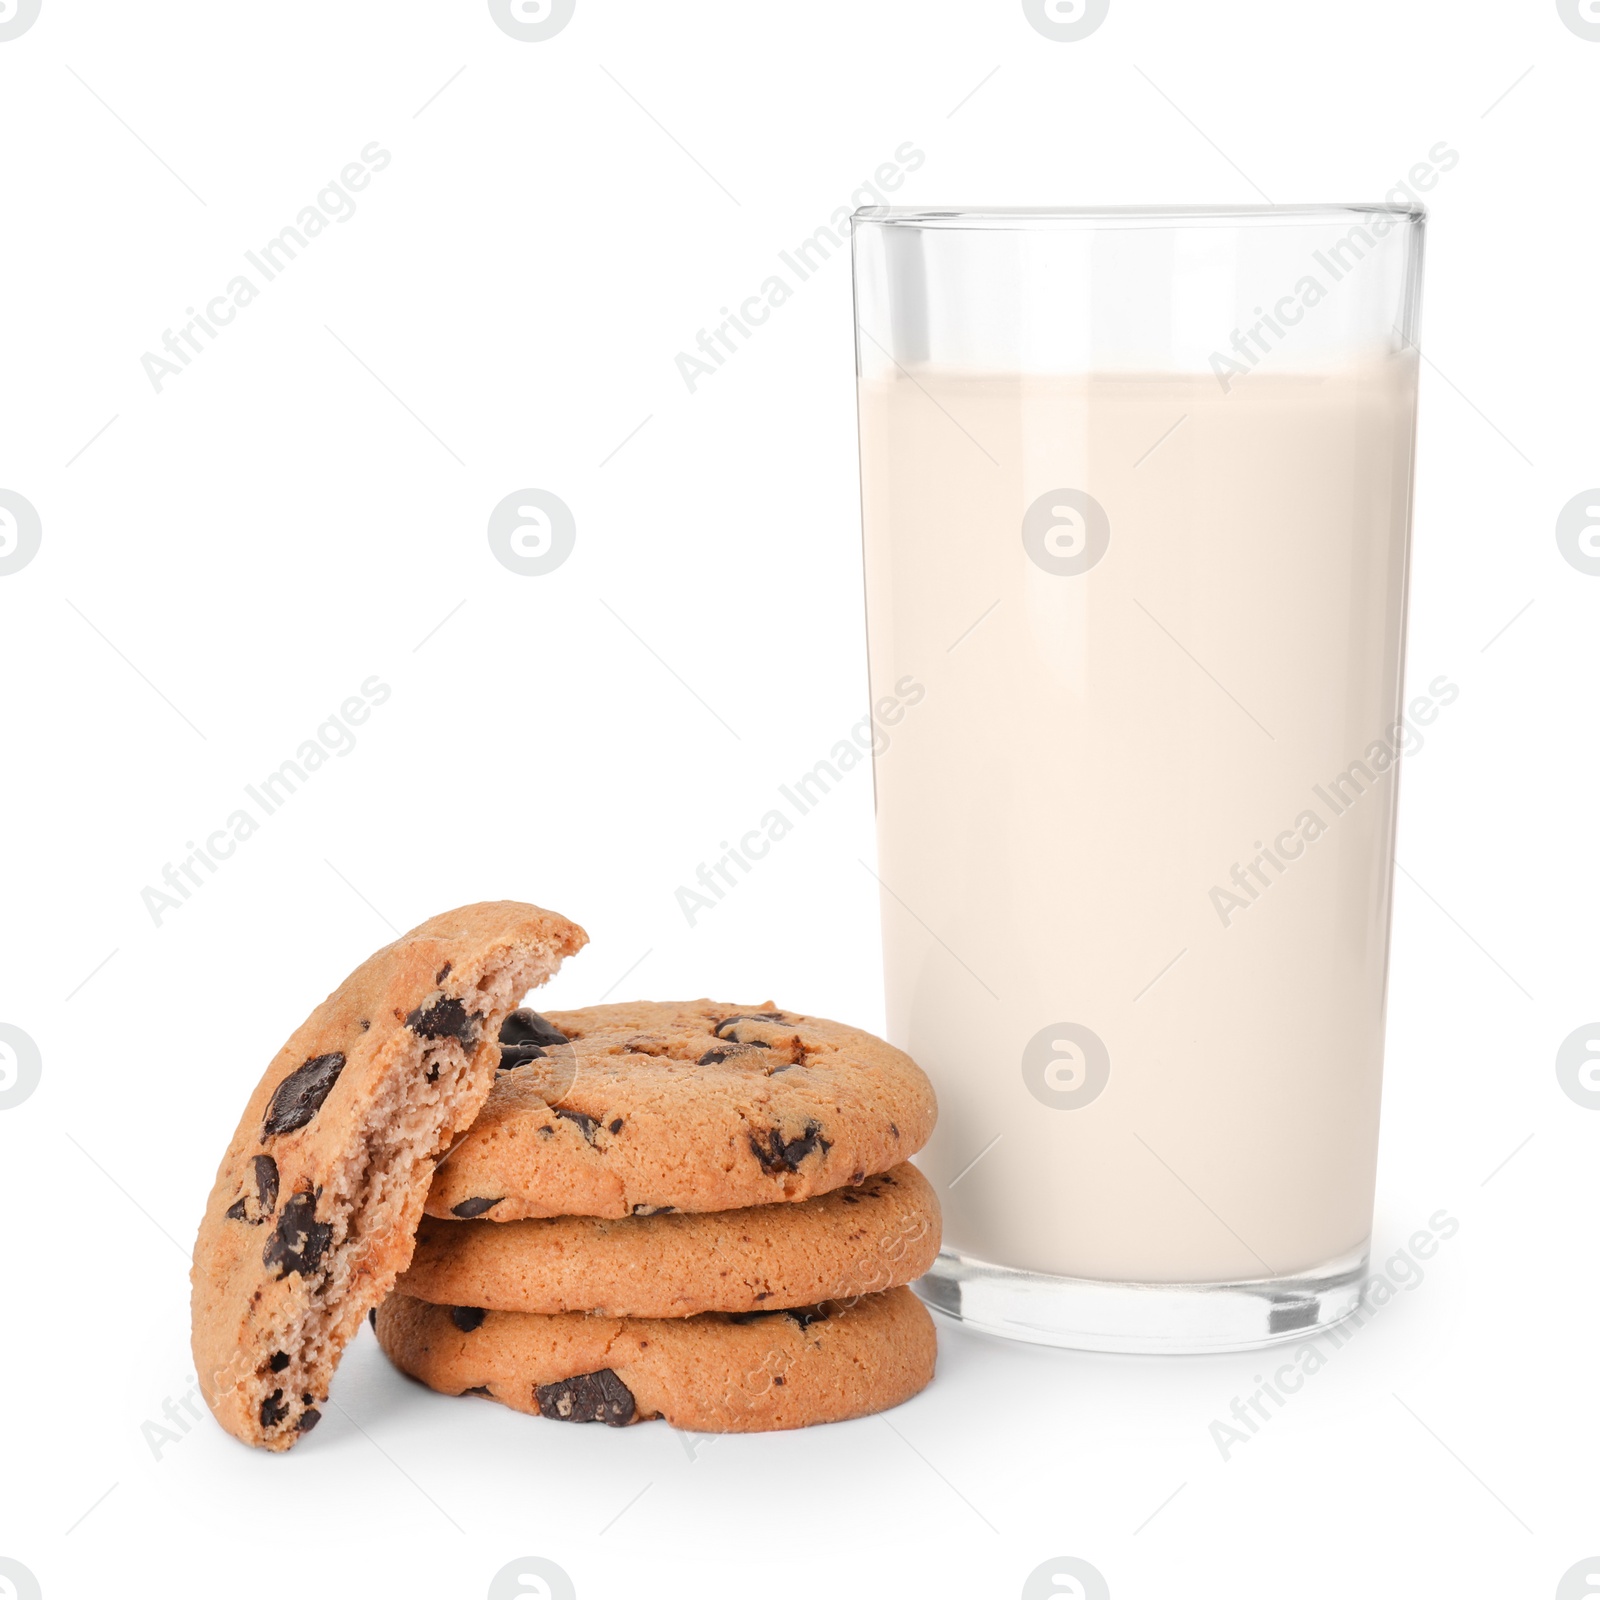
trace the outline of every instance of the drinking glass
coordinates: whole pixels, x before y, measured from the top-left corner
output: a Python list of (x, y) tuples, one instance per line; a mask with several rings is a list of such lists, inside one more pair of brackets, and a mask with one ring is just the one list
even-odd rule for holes
[(875, 775), (888, 1034), (932, 1076), (942, 1115), (921, 1161), (945, 1208), (944, 1251), (918, 1289), (935, 1309), (1001, 1335), (1090, 1349), (1175, 1352), (1250, 1348), (1318, 1330), (1356, 1310), (1366, 1269), (1374, 1198), (1399, 757), (1457, 692), (1443, 677), (1401, 705), (1417, 369), (1416, 328), (1424, 219), (1420, 206), (1331, 205), (1272, 208), (1083, 211), (863, 208), (852, 227), (870, 688), (881, 728)]

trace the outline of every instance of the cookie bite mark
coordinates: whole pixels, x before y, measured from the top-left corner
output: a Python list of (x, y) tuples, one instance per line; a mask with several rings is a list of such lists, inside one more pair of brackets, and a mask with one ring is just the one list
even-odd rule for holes
[[(552, 914), (522, 903), (498, 902), (446, 912), (377, 952), (320, 1005), (277, 1055), (247, 1106), (224, 1160), (197, 1240), (193, 1275), (193, 1350), (205, 1400), (223, 1427), (246, 1443), (282, 1451), (318, 1423), (341, 1351), (410, 1259), (416, 1227), (436, 1163), (473, 1122), (493, 1084), (498, 1027), (523, 995), (586, 941), (581, 929)], [(264, 1223), (253, 1237), (240, 1223)]]
[(633, 1394), (611, 1369), (607, 1368), (536, 1387), (534, 1392), (540, 1415), (562, 1421), (582, 1423), (599, 1422), (609, 1426), (623, 1426), (635, 1420), (636, 1406)]
[(269, 1104), (262, 1131), (263, 1140), (303, 1128), (312, 1121), (333, 1089), (346, 1063), (344, 1052), (333, 1052), (311, 1058), (284, 1079), (278, 1086)]

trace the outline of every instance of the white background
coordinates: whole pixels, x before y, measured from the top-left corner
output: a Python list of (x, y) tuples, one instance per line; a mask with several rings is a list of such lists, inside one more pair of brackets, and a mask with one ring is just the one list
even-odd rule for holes
[[(1561, 506), (1600, 480), (1594, 440), (1597, 44), (1565, 26), (1555, 4), (1119, 0), (1091, 38), (1051, 43), (1014, 3), (579, 4), (556, 38), (516, 42), (481, 3), (153, 7), (47, 0), (35, 25), (0, 47), (0, 487), (27, 496), (43, 525), (38, 557), (1, 580), (0, 1019), (38, 1043), (40, 1087), (0, 1113), (0, 1555), (26, 1566), (44, 1595), (485, 1594), (496, 1571), (526, 1554), (560, 1563), (579, 1595), (1015, 1594), (1050, 1557), (1091, 1561), (1114, 1596), (1555, 1595), (1563, 1572), (1598, 1553), (1594, 1250), (1600, 1118), (1558, 1088), (1556, 1047), (1595, 1016), (1597, 579), (1562, 560), (1553, 533)], [(1445, 1207), (1461, 1226), (1426, 1271), (1228, 1462), (1207, 1431), (1263, 1369), (1261, 1357), (1105, 1358), (1008, 1345), (944, 1325), (934, 1386), (890, 1416), (796, 1434), (688, 1442), (664, 1426), (568, 1429), (432, 1395), (391, 1372), (365, 1331), (346, 1356), (320, 1431), (285, 1458), (248, 1453), (206, 1419), (155, 1453), (143, 1427), (189, 1390), (186, 1258), (219, 1154), (264, 1063), (320, 996), (392, 931), (474, 898), (527, 897), (583, 921), (593, 942), (546, 993), (551, 1005), (706, 994), (882, 1025), (869, 775), (860, 769), (694, 929), (673, 892), (849, 730), (865, 703), (848, 263), (836, 256), (694, 395), (673, 362), (908, 140), (927, 157), (894, 201), (1119, 204), (1377, 199), (1443, 140), (1461, 157), (1431, 192), (1409, 680), (1461, 685), (1404, 781), (1376, 1259)], [(158, 395), (140, 362), (373, 140), (393, 158), (334, 223)], [(159, 927), (140, 896), (375, 673), (393, 693), (330, 762)], [(488, 549), (490, 509), (524, 486), (559, 494), (576, 516), (576, 551), (547, 577), (515, 576)]]

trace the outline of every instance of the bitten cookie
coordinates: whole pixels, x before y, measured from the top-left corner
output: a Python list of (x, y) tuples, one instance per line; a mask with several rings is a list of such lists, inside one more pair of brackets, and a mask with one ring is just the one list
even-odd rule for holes
[(714, 1312), (687, 1319), (620, 1319), (571, 1314), (548, 1316), (433, 1306), (397, 1292), (376, 1313), (379, 1343), (396, 1366), (441, 1393), (480, 1393), (522, 1411), (570, 1422), (601, 1422), (616, 1426), (663, 1416), (673, 1427), (701, 1432), (749, 1432), (779, 1430), (853, 1418), (894, 1407), (920, 1391), (933, 1377), (937, 1341), (929, 1314), (909, 1288), (896, 1288), (852, 1302), (730, 1316)]
[(430, 1303), (545, 1314), (585, 1311), (620, 1317), (685, 1317), (709, 1311), (740, 1312), (800, 1306), (876, 1292), (911, 1282), (929, 1269), (940, 1247), (940, 1213), (932, 1185), (909, 1163), (797, 1204), (749, 1207), (730, 1211), (601, 1219), (566, 1217), (497, 1223), (423, 1220), (411, 1264), (395, 1285), (398, 1291)]
[(192, 1344), (201, 1391), (220, 1424), (243, 1442), (281, 1451), (314, 1425), (343, 1347), (407, 1264), (435, 1161), (480, 1110), (496, 1074), (501, 1021), (530, 987), (542, 983), (588, 939), (582, 929), (553, 913), (516, 901), (472, 905), (431, 919), (369, 958), (320, 1005), (278, 1053), (252, 1096), (223, 1160), (197, 1236), (192, 1274)]
[(937, 1115), (933, 1088), (912, 1059), (870, 1034), (833, 1022), (766, 1007), (697, 1002), (613, 1004), (560, 1013), (517, 1013), (528, 1031), (549, 1036), (519, 1044), (514, 1021), (507, 1031), (503, 1069), (478, 1121), (436, 1174), (425, 1209), (433, 1216), (497, 1221), (554, 1216), (621, 1217), (669, 1210), (703, 1212), (809, 1198), (894, 1167), (924, 1145)]

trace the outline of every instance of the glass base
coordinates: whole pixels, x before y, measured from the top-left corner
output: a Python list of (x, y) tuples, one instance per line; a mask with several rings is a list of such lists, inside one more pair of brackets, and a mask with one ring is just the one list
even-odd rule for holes
[(1360, 1249), (1323, 1266), (1291, 1277), (1224, 1282), (1148, 1284), (1071, 1278), (995, 1265), (951, 1250), (943, 1250), (928, 1274), (912, 1286), (928, 1306), (982, 1331), (1022, 1341), (1090, 1351), (1165, 1354), (1225, 1353), (1273, 1345), (1325, 1330), (1357, 1310), (1369, 1259), (1368, 1245)]

